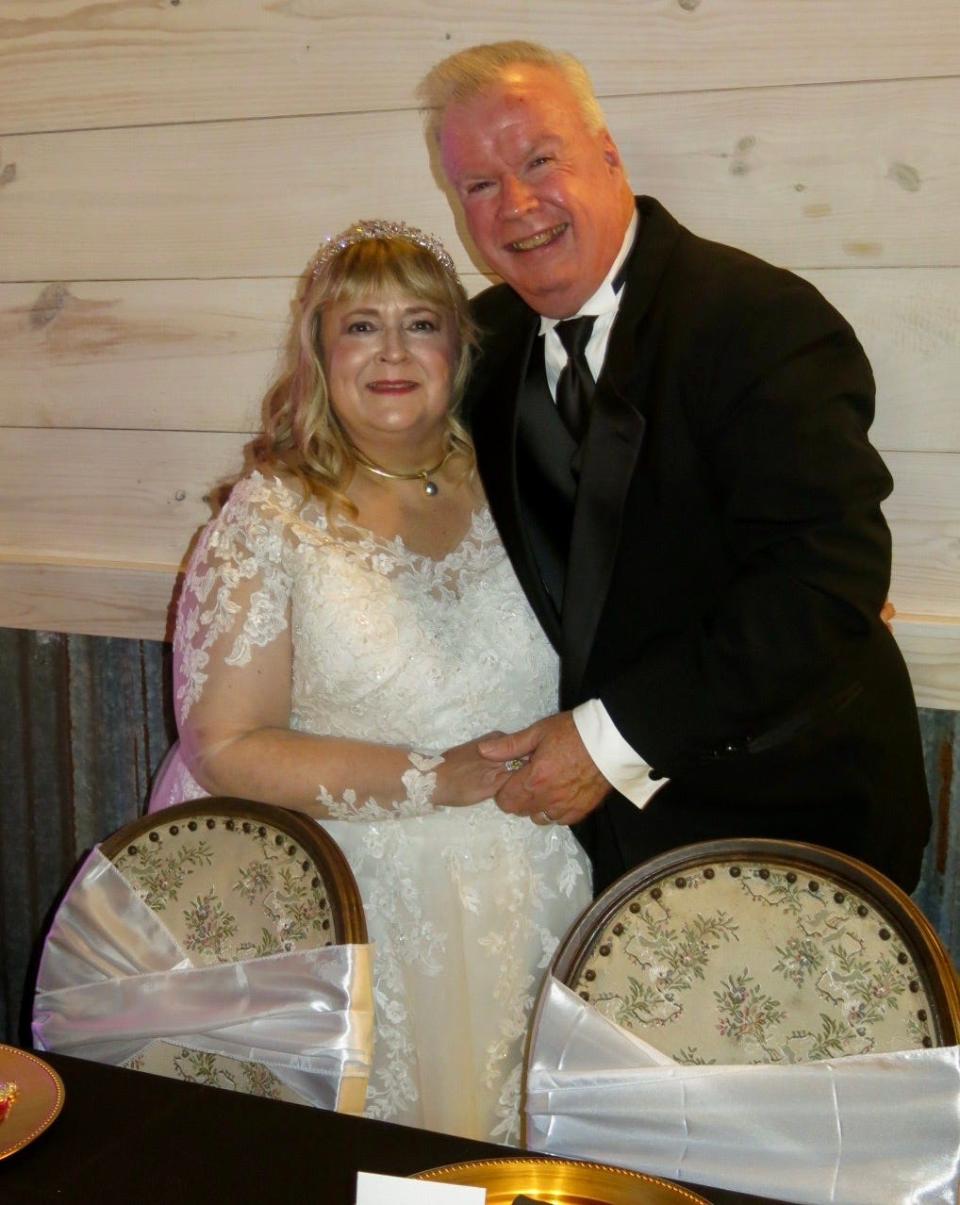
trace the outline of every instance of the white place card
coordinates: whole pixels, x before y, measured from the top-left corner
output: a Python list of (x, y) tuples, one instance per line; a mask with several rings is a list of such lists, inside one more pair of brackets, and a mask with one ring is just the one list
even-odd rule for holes
[(486, 1205), (486, 1190), (481, 1188), (433, 1183), (358, 1171), (356, 1205)]

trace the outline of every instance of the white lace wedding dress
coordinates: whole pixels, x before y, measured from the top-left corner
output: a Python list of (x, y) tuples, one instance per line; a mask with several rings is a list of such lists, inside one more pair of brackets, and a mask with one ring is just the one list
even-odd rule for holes
[[(492, 730), (514, 731), (557, 709), (557, 661), (513, 574), (487, 509), (479, 509), (462, 544), (439, 562), (410, 552), (399, 539), (386, 541), (355, 525), (328, 526), (322, 507), (255, 473), (237, 485), (220, 516), (202, 532), (186, 578), (174, 645), (177, 720), (181, 725), (212, 672), (242, 672), (256, 662), (257, 651), (284, 634), (292, 647), (292, 729), (409, 748), (414, 767), (427, 757)], [(321, 822), (343, 849), (359, 882), (375, 957), (376, 1052), (366, 1108), (368, 1116), (507, 1143), (517, 1138), (521, 1059), (527, 1019), (541, 977), (559, 938), (590, 899), (589, 864), (569, 830), (504, 815), (491, 800), (466, 808), (433, 808), (421, 798), (422, 774), (408, 771), (391, 811), (348, 790), (335, 799), (318, 783), (318, 796), (336, 819)], [(175, 753), (156, 784), (151, 810), (205, 794)]]

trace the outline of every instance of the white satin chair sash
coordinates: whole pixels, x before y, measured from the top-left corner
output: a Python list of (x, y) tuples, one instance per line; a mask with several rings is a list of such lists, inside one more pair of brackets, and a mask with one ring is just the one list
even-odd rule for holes
[(799, 1065), (691, 1066), (678, 1064), (606, 1018), (557, 980), (550, 981), (528, 1068), (526, 1108), (528, 1146), (535, 1150), (620, 1165), (653, 1174), (800, 1203), (846, 1205), (955, 1205), (960, 1167), (960, 1046), (857, 1056)]
[(373, 1030), (371, 951), (368, 945), (339, 945), (196, 968), (183, 948), (109, 860), (95, 848), (59, 910), (45, 945), (38, 976), (33, 1026), (36, 1047), (117, 1065), (161, 1038), (189, 1048), (264, 1063), (276, 1076), (317, 1107), (336, 1108), (344, 1080), (368, 1078), (372, 1056)]

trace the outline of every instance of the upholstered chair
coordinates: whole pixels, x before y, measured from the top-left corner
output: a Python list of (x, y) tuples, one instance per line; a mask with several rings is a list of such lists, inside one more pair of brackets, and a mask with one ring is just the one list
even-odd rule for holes
[(206, 798), (153, 813), (119, 830), (95, 849), (65, 894), (47, 938), (38, 976), (33, 1028), (38, 1045), (158, 1074), (277, 1099), (362, 1112), (372, 1048), (372, 1013), (366, 928), (357, 885), (342, 853), (323, 829), (299, 813), (242, 800)]
[[(872, 868), (834, 851), (793, 842), (743, 839), (707, 842), (670, 851), (628, 872), (586, 910), (557, 949), (535, 1009), (528, 1055), (526, 1137), (534, 1148), (581, 1158), (598, 1140), (610, 1144), (593, 1156), (648, 1171), (741, 1190), (773, 1193), (779, 1179), (791, 1201), (856, 1201), (863, 1190), (870, 1205), (901, 1197), (880, 1195), (865, 1166), (883, 1175), (888, 1155), (914, 1192), (917, 1176), (957, 1187), (960, 1102), (960, 992), (951, 960), (929, 923), (905, 893)], [(758, 1145), (780, 1164), (765, 1171)], [(876, 1147), (866, 1153), (855, 1146), (861, 1133)], [(893, 1158), (902, 1145), (916, 1160)]]
[(706, 842), (657, 857), (629, 873), (582, 917), (557, 954), (552, 973), (603, 1014), (680, 1063), (795, 1063), (848, 1055), (957, 1044), (960, 1039), (960, 994), (951, 961), (929, 923), (909, 897), (878, 872), (842, 854), (813, 846), (758, 840)]

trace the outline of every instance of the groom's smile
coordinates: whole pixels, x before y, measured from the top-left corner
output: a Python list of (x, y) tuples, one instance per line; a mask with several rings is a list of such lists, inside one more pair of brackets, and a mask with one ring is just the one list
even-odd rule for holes
[(541, 249), (552, 244), (564, 234), (569, 228), (569, 223), (563, 223), (523, 239), (516, 240), (508, 244), (506, 249), (513, 252), (525, 253)]

